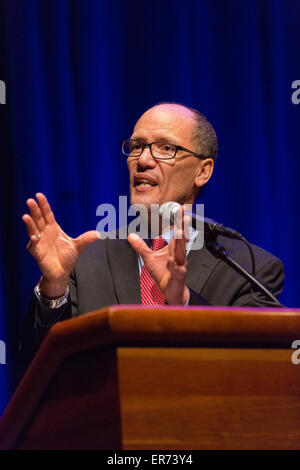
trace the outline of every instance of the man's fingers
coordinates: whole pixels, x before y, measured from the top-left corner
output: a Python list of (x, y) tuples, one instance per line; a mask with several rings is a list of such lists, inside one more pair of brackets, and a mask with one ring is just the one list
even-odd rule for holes
[(170, 256), (174, 257), (177, 264), (181, 265), (185, 265), (186, 261), (186, 246), (189, 240), (190, 221), (191, 221), (190, 217), (184, 215), (184, 206), (182, 206), (182, 214), (181, 212), (182, 217), (181, 221), (175, 226), (174, 231), (174, 238), (170, 244), (169, 252)]
[(74, 242), (78, 251), (79, 252), (80, 252), (88, 245), (98, 240), (99, 240), (100, 236), (99, 237), (99, 232), (98, 232), (94, 230), (86, 232), (75, 239)]
[(40, 233), (45, 227), (46, 223), (43, 216), (41, 211), (37, 203), (34, 199), (31, 198), (26, 201), (27, 205), (30, 210), (31, 216), (35, 223)]
[(179, 230), (183, 230), (184, 226), (184, 218), (185, 208), (183, 204), (178, 212), (176, 219), (175, 227), (174, 228)]
[(185, 214), (185, 206), (183, 205), (176, 219), (176, 223), (174, 229), (181, 230), (184, 232), (184, 237), (185, 235), (186, 242), (188, 242), (190, 234), (190, 230), (191, 220), (190, 216), (186, 215)]
[(37, 235), (39, 232), (39, 230), (31, 216), (28, 214), (24, 214), (22, 217), (22, 219), (26, 225), (27, 230), (29, 238), (30, 238), (33, 236), (37, 236)]
[(45, 195), (41, 193), (37, 193), (36, 196), (37, 202), (38, 200), (39, 207), (44, 218), (46, 223), (49, 224), (55, 222), (55, 218), (50, 206)]
[(185, 241), (187, 244), (190, 238), (190, 231), (191, 221), (191, 217), (187, 215), (184, 215), (183, 222), (183, 233), (185, 240)]
[(26, 225), (28, 235), (30, 239), (26, 246), (27, 250), (32, 254), (32, 250), (37, 242), (39, 241), (38, 235), (39, 231), (34, 221), (30, 215), (26, 214), (24, 214), (22, 218), (22, 219)]
[(184, 281), (186, 273), (186, 269), (185, 265), (178, 265), (173, 257), (170, 257), (168, 258), (167, 267), (171, 274), (172, 278), (178, 281)]
[(147, 245), (144, 241), (139, 235), (132, 233), (128, 235), (128, 240), (130, 244), (144, 260), (145, 256), (147, 256), (147, 254), (152, 253), (152, 251)]
[(33, 249), (36, 243), (39, 242), (39, 239), (36, 235), (32, 235), (30, 238), (30, 239), (26, 246), (27, 250), (32, 254), (33, 254)]
[(174, 256), (175, 262), (179, 265), (185, 265), (186, 259), (186, 242), (183, 231), (178, 229), (175, 229), (174, 243), (173, 248), (173, 253), (169, 253)]

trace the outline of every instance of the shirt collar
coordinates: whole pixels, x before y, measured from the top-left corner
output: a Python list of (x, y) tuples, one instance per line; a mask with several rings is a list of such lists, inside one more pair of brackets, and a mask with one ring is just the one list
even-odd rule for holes
[[(189, 228), (189, 241), (187, 245), (187, 251), (189, 251), (191, 247), (191, 246), (199, 232), (196, 230), (191, 226)], [(166, 232), (161, 235), (164, 240), (169, 244), (174, 234), (174, 228), (172, 228), (172, 229)]]

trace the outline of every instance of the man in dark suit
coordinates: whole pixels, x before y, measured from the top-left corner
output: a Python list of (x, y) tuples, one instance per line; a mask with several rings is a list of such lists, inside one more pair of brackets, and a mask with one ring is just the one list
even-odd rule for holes
[[(254, 296), (247, 281), (221, 260), (214, 257), (205, 245), (199, 250), (187, 250), (187, 241), (184, 236), (166, 241), (166, 246), (157, 251), (137, 235), (129, 235), (128, 239), (100, 240), (98, 231), (88, 231), (74, 240), (64, 233), (57, 223), (45, 196), (39, 192), (35, 199), (26, 201), (31, 213), (23, 216), (30, 238), (28, 249), (39, 265), (42, 275), (36, 288), (29, 317), (29, 329), (35, 329), (42, 338), (50, 325), (59, 320), (78, 315), (113, 304), (120, 303), (156, 305), (162, 303), (173, 305), (213, 305), (258, 306), (268, 305), (266, 298), (258, 294)], [(217, 140), (214, 130), (204, 116), (192, 109), (173, 103), (164, 103), (147, 110), (135, 125), (131, 138), (123, 144), (123, 152), (128, 156), (127, 160), (130, 178), (131, 204), (143, 204), (150, 214), (151, 205), (174, 201), (181, 205), (194, 203), (198, 193), (211, 177), (218, 149)], [(281, 293), (284, 277), (282, 262), (260, 248), (253, 246), (256, 263), (256, 276), (276, 296)], [(251, 270), (250, 259), (246, 246), (240, 241), (218, 237), (228, 253), (248, 270)], [(148, 298), (150, 294), (143, 292), (145, 271), (153, 283), (152, 290), (158, 289), (159, 301)]]

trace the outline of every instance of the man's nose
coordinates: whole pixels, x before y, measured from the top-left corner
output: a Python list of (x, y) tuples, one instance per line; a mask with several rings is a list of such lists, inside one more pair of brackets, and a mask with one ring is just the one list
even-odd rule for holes
[(142, 153), (139, 157), (138, 162), (138, 167), (143, 168), (154, 168), (156, 165), (156, 161), (153, 157), (151, 153), (150, 148), (149, 146), (145, 146)]

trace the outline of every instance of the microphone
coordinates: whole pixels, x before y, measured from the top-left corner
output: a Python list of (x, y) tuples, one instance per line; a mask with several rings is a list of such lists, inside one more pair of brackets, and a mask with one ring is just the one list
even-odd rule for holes
[[(212, 219), (202, 217), (192, 212), (185, 210), (185, 215), (188, 215), (194, 223), (198, 221), (203, 224), (204, 231), (204, 235), (211, 236), (221, 235), (225, 236), (229, 238), (238, 239), (240, 240), (244, 238), (240, 233), (230, 228), (218, 223)], [(164, 203), (160, 206), (159, 213), (162, 218), (166, 220), (170, 220), (170, 224), (175, 224), (178, 214), (181, 209), (181, 205), (179, 203), (172, 201)]]

